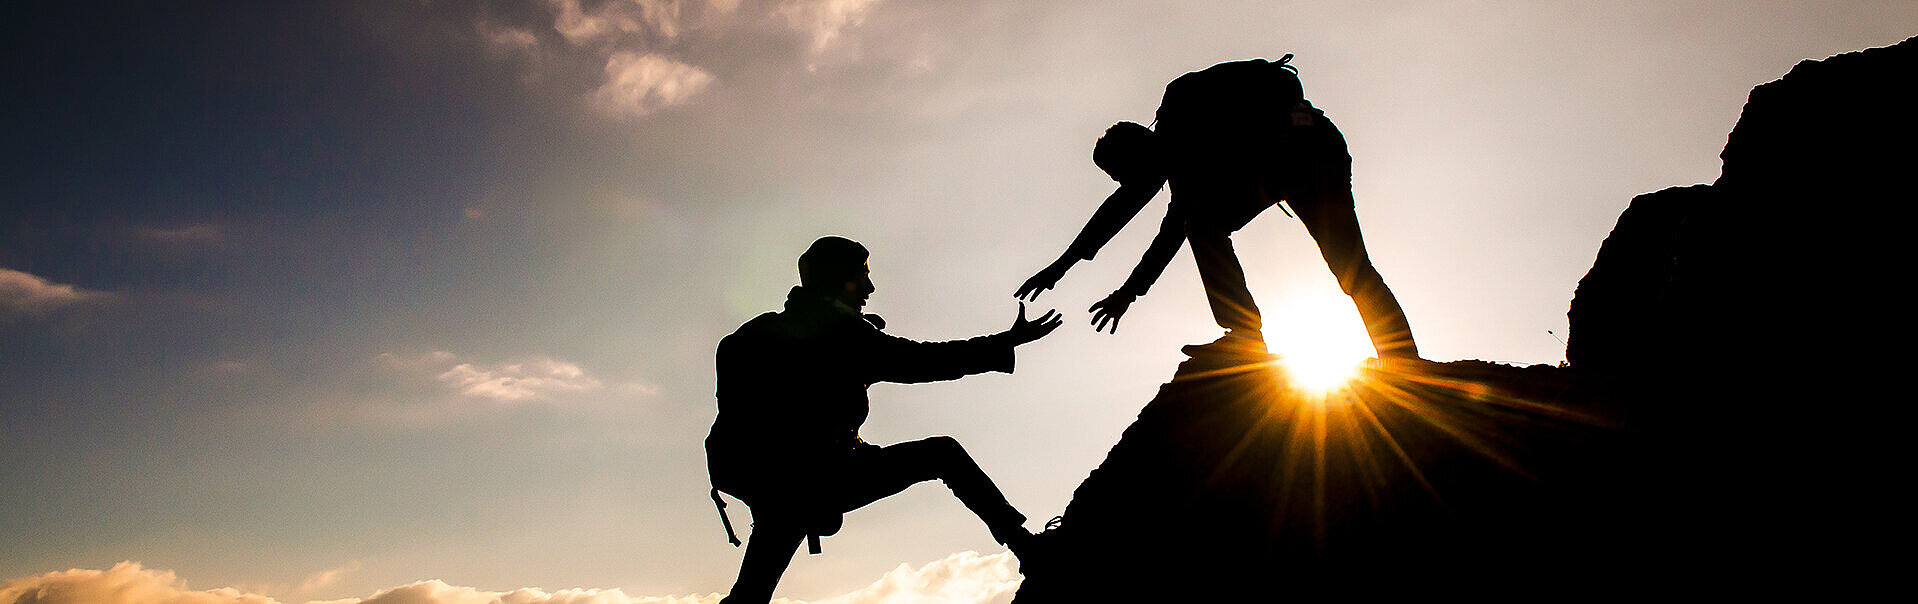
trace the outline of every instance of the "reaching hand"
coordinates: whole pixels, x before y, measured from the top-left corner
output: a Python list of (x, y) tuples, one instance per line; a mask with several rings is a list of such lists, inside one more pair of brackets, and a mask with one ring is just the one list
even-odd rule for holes
[(1044, 337), (1061, 325), (1063, 320), (1056, 310), (1050, 309), (1042, 316), (1034, 320), (1028, 321), (1026, 317), (1025, 305), (1022, 301), (1019, 305), (1019, 314), (1011, 328), (1006, 333), (1015, 346), (1031, 342)]
[(1096, 332), (1105, 329), (1109, 322), (1111, 327), (1110, 333), (1115, 334), (1119, 321), (1137, 297), (1120, 291), (1116, 291), (1107, 297), (1091, 306), (1088, 311), (1093, 313), (1091, 320)]
[(1070, 267), (1071, 262), (1062, 260), (1049, 265), (1025, 281), (1015, 293), (1015, 298), (1031, 301), (1035, 301), (1039, 294), (1044, 290), (1053, 288)]

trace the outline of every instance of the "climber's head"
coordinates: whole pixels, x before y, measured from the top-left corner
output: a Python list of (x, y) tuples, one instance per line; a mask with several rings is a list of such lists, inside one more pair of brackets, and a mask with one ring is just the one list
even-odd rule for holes
[(798, 266), (802, 286), (833, 298), (855, 310), (861, 309), (875, 288), (871, 280), (868, 267), (869, 251), (862, 245), (844, 237), (828, 236), (817, 240), (799, 257)]
[(1157, 137), (1148, 127), (1134, 122), (1120, 122), (1107, 129), (1104, 135), (1098, 139), (1093, 152), (1093, 162), (1114, 180), (1122, 183), (1161, 178), (1165, 172)]

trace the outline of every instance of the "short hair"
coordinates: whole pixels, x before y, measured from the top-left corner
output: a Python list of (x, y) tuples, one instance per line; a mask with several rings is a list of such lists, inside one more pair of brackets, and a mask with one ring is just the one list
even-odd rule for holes
[(1132, 180), (1153, 178), (1155, 174), (1163, 173), (1162, 167), (1156, 165), (1154, 149), (1154, 133), (1146, 126), (1134, 122), (1122, 121), (1108, 128), (1095, 144), (1092, 161), (1114, 180), (1123, 182)]
[(802, 286), (813, 287), (836, 287), (840, 284), (856, 278), (869, 259), (869, 251), (862, 245), (845, 237), (827, 236), (815, 240), (797, 261)]

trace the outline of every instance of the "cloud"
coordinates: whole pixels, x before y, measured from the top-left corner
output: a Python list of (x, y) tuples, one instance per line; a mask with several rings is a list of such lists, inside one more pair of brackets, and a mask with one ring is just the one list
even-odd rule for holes
[(556, 393), (585, 391), (598, 388), (601, 384), (598, 380), (590, 377), (576, 364), (543, 358), (520, 363), (485, 365), (461, 363), (438, 375), (438, 380), (465, 395), (508, 402), (541, 399)]
[(555, 12), (553, 28), (574, 45), (588, 44), (607, 39), (621, 32), (634, 33), (643, 30), (636, 9), (638, 3), (620, 0), (603, 3), (590, 11), (585, 8), (581, 0), (549, 0), (548, 5)]
[(374, 358), (374, 363), (386, 369), (400, 372), (435, 371), (441, 371), (454, 364), (458, 357), (449, 351), (435, 350), (429, 352), (413, 355), (403, 355), (390, 352), (381, 353)]
[(618, 413), (634, 402), (658, 396), (662, 388), (650, 381), (628, 377), (605, 378), (572, 361), (546, 356), (535, 356), (493, 360), (465, 358), (448, 351), (438, 350), (421, 353), (382, 353), (344, 373), (341, 382), (317, 392), (301, 409), (303, 423), (317, 428), (432, 429), (454, 422), (495, 419), (530, 411), (593, 415)]
[(355, 560), (340, 566), (311, 573), (302, 580), (297, 590), (303, 593), (310, 592), (330, 587), (336, 583), (343, 577), (361, 569), (361, 561)]
[[(171, 571), (144, 568), (139, 562), (124, 561), (106, 570), (71, 569), (0, 582), (0, 604), (279, 604), (280, 599), (230, 587), (194, 591)], [(922, 602), (953, 604), (980, 604), (1006, 601), (1019, 585), (1011, 554), (982, 555), (975, 552), (961, 552), (916, 568), (903, 564), (865, 588), (821, 601), (816, 604), (900, 604)], [(311, 604), (716, 604), (722, 594), (671, 596), (630, 596), (618, 589), (571, 588), (550, 592), (537, 588), (523, 588), (510, 591), (488, 591), (453, 585), (434, 579), (378, 590), (366, 597), (307, 602)], [(359, 569), (357, 562), (311, 575), (299, 590), (320, 589), (345, 573)], [(779, 599), (788, 604), (805, 604), (799, 601)]]
[[(503, 23), (494, 14), (477, 17), (476, 30), (495, 59), (526, 56), (538, 59), (529, 63), (527, 82), (592, 82), (582, 96), (593, 109), (615, 118), (638, 118), (690, 103), (719, 78), (699, 63), (717, 49), (755, 47), (742, 37), (784, 32), (803, 38), (809, 54), (815, 57), (840, 44), (848, 31), (860, 25), (878, 0), (785, 0), (744, 4), (739, 0), (544, 0), (544, 8), (551, 21)], [(776, 28), (768, 32), (760, 23)]]
[(71, 569), (11, 580), (0, 584), (0, 604), (277, 604), (278, 600), (259, 594), (247, 593), (228, 587), (199, 591), (190, 590), (173, 572), (143, 568), (138, 562), (124, 561), (104, 570)]
[(495, 22), (482, 20), (478, 25), (479, 32), (486, 42), (489, 49), (499, 53), (497, 56), (513, 56), (523, 54), (531, 55), (537, 53), (540, 42), (538, 36), (533, 32), (526, 29), (502, 24)]
[(617, 589), (565, 589), (550, 593), (534, 588), (523, 588), (509, 592), (489, 592), (467, 587), (449, 585), (439, 580), (431, 580), (382, 590), (365, 599), (351, 599), (332, 601), (327, 604), (712, 604), (718, 602), (720, 594), (709, 594), (704, 596), (632, 597)]
[(664, 108), (682, 104), (706, 88), (713, 81), (713, 76), (698, 68), (658, 54), (637, 54), (623, 51), (611, 55), (605, 67), (606, 80), (592, 95), (594, 105), (602, 110), (615, 115), (643, 116)]
[(84, 289), (68, 284), (59, 284), (29, 273), (0, 267), (0, 316), (10, 313), (21, 313), (29, 315), (41, 315), (63, 307), (103, 297), (104, 293)]
[(845, 30), (860, 24), (871, 7), (878, 0), (789, 0), (781, 3), (775, 11), (790, 27), (807, 35), (812, 40), (811, 49), (815, 54), (830, 48)]
[(885, 604), (910, 602), (973, 603), (1005, 601), (1016, 591), (1021, 581), (1012, 553), (983, 555), (966, 550), (916, 568), (903, 563), (864, 589), (818, 602), (818, 604)]
[(447, 351), (437, 350), (417, 355), (404, 355), (386, 352), (375, 357), (373, 364), (390, 372), (414, 376), (429, 376), (443, 388), (463, 397), (512, 402), (546, 399), (557, 394), (589, 391), (601, 388), (601, 381), (589, 375), (578, 364), (542, 356), (515, 362), (488, 363), (462, 362), (457, 355)]

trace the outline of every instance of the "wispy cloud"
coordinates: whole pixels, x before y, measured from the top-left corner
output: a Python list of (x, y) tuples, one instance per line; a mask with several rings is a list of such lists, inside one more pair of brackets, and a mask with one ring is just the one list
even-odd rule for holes
[(449, 351), (432, 351), (420, 354), (383, 353), (374, 358), (375, 365), (390, 372), (406, 376), (430, 376), (448, 392), (464, 397), (505, 402), (515, 402), (547, 399), (560, 394), (598, 390), (603, 384), (575, 363), (548, 357), (536, 357), (519, 361), (490, 363), (464, 361)]
[[(123, 561), (105, 570), (75, 569), (13, 579), (0, 584), (0, 604), (280, 604), (281, 600), (265, 594), (229, 587), (195, 591), (171, 571), (145, 568), (140, 562)], [(985, 555), (963, 551), (918, 567), (903, 564), (865, 588), (824, 600), (818, 604), (887, 604), (913, 602), (936, 602), (948, 604), (981, 604), (1007, 601), (1020, 582), (1010, 554)], [(318, 604), (715, 604), (722, 594), (670, 596), (630, 596), (618, 589), (570, 588), (549, 592), (539, 588), (523, 588), (510, 591), (489, 591), (449, 584), (436, 579), (381, 589), (365, 597), (307, 602)], [(341, 567), (311, 574), (297, 589), (301, 593), (325, 588), (346, 573), (357, 571), (360, 565), (356, 562)], [(775, 599), (776, 603), (805, 604), (796, 600)]]
[(437, 379), (465, 395), (501, 401), (517, 401), (542, 399), (554, 394), (597, 389), (602, 383), (586, 374), (577, 364), (542, 358), (525, 362), (487, 365), (460, 363), (440, 374)]
[[(494, 57), (571, 57), (558, 62), (532, 61), (531, 71), (563, 70), (583, 80), (591, 68), (592, 88), (582, 94), (590, 107), (615, 118), (638, 118), (692, 102), (720, 78), (701, 65), (696, 50), (733, 47), (737, 37), (766, 33), (759, 23), (774, 24), (775, 30), (801, 36), (810, 55), (819, 56), (840, 43), (849, 31), (859, 26), (878, 0), (784, 0), (746, 4), (738, 0), (611, 0), (597, 3), (584, 0), (544, 0), (550, 22), (505, 24), (489, 16), (479, 18), (477, 29)], [(528, 77), (532, 80), (574, 80), (570, 78)]]
[(419, 429), (478, 419), (497, 418), (535, 407), (572, 413), (594, 414), (615, 413), (632, 402), (656, 396), (660, 388), (651, 382), (630, 378), (604, 378), (575, 362), (547, 356), (528, 356), (499, 360), (466, 358), (448, 351), (438, 350), (421, 353), (385, 352), (348, 372), (339, 389), (318, 393), (309, 404), (302, 407), (306, 422), (316, 427), (353, 426), (380, 429)]
[(683, 104), (702, 91), (714, 80), (712, 75), (694, 66), (654, 53), (639, 54), (623, 51), (615, 53), (609, 58), (605, 67), (606, 81), (591, 95), (595, 106), (608, 113), (618, 115), (643, 116), (664, 108)]
[(42, 315), (63, 307), (104, 297), (105, 293), (85, 289), (69, 284), (55, 283), (39, 276), (12, 269), (0, 268), (0, 317), (13, 312), (29, 315)]
[(824, 51), (832, 46), (845, 31), (862, 23), (865, 15), (878, 0), (790, 0), (779, 4), (775, 11), (790, 27), (807, 35), (811, 40), (811, 50), (816, 53)]
[(304, 577), (296, 590), (303, 593), (309, 593), (333, 586), (343, 577), (361, 569), (362, 563), (356, 559), (340, 566), (311, 573)]

